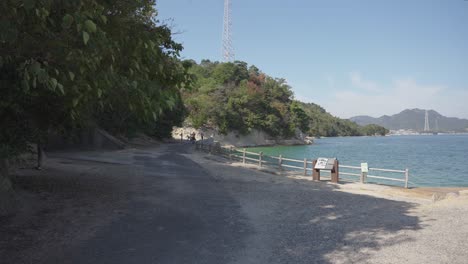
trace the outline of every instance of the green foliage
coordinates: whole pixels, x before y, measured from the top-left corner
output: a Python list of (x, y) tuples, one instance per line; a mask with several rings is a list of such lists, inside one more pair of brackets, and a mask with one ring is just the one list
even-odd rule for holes
[(390, 132), (389, 131), (389, 130), (381, 126), (373, 124), (372, 124), (361, 127), (361, 130), (363, 134), (369, 136), (380, 135), (382, 136)]
[(185, 62), (191, 65), (189, 72), (195, 76), (194, 90), (184, 93), (184, 98), (189, 111), (189, 119), (195, 127), (207, 126), (212, 127), (217, 127), (223, 134), (233, 130), (243, 133), (247, 133), (253, 129), (258, 129), (266, 132), (272, 136), (279, 137), (288, 137), (293, 136), (297, 129), (308, 135), (319, 136), (346, 136), (371, 135), (384, 132), (381, 127), (363, 128), (351, 121), (334, 117), (328, 113), (321, 107), (312, 103), (304, 103), (293, 100), (293, 94), (290, 87), (286, 83), (284, 79), (275, 79), (264, 74), (255, 66), (249, 66), (244, 62), (222, 63), (203, 60), (200, 64), (190, 61)]
[(290, 136), (294, 134), (295, 128), (304, 125), (304, 118), (299, 109), (293, 108), (296, 112), (289, 111), (292, 100), (292, 93), (289, 87), (283, 79), (276, 79), (269, 77), (262, 73), (254, 66), (248, 67), (247, 63), (239, 61), (232, 63), (221, 63), (204, 60), (199, 65), (191, 61), (190, 71), (195, 77), (194, 89), (184, 94), (185, 101), (189, 110), (189, 118), (194, 127), (207, 126), (216, 126), (223, 134), (233, 130), (246, 133), (253, 129), (263, 130), (273, 136)]
[(290, 106), (290, 110), (292, 113), (294, 125), (300, 129), (302, 131), (309, 131), (309, 117), (297, 101), (294, 101)]
[(2, 130), (0, 134), (3, 155), (11, 155), (24, 150), (27, 142), (40, 141), (49, 129), (68, 131), (74, 127), (96, 122), (115, 132), (125, 133), (130, 129), (144, 129), (168, 122), (168, 117), (175, 113), (182, 114), (179, 90), (190, 85), (191, 79), (187, 73), (188, 65), (182, 64), (178, 59), (182, 46), (172, 40), (170, 29), (156, 21), (155, 0), (115, 1), (92, 0), (80, 1), (48, 0), (33, 1), (5, 0), (0, 2), (0, 94), (0, 118)]
[(324, 136), (328, 137), (343, 136), (351, 136), (374, 135), (386, 135), (389, 131), (382, 127), (377, 125), (367, 126), (363, 127), (358, 125), (354, 122), (347, 119), (342, 119), (335, 117), (328, 113), (321, 107), (313, 103), (306, 103), (298, 102), (299, 106), (300, 104), (304, 110), (309, 118), (309, 134), (313, 136)]

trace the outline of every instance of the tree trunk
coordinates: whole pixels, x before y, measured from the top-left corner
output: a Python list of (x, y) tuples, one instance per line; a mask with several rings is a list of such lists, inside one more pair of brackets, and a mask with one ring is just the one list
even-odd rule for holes
[(42, 169), (43, 159), (43, 151), (42, 147), (40, 143), (37, 143), (37, 169), (40, 170)]
[(13, 199), (12, 184), (9, 177), (9, 167), (8, 160), (3, 158), (0, 158), (0, 215), (4, 215), (9, 213), (13, 207)]

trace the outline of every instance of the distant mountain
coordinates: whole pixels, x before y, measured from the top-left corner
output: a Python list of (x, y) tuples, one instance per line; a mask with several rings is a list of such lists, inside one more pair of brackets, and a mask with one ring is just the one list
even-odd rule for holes
[[(385, 115), (378, 118), (374, 118), (369, 116), (358, 116), (350, 118), (350, 120), (355, 122), (360, 125), (376, 124), (391, 130), (406, 129), (412, 129), (418, 131), (423, 131), (425, 122), (425, 110), (419, 109), (407, 109), (399, 113), (391, 116)], [(468, 132), (468, 120), (450, 117), (446, 117), (433, 110), (429, 110), (428, 115), (430, 130), (442, 132)]]

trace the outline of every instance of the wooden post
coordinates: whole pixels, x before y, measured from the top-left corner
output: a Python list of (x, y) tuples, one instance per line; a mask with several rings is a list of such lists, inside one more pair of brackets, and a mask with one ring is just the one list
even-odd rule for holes
[(242, 161), (244, 165), (245, 163), (245, 159), (246, 155), (245, 151), (246, 151), (244, 147), (242, 153), (243, 151), (243, 158)]
[(304, 176), (308, 175), (307, 174), (307, 160), (308, 159), (304, 158)]
[(232, 160), (233, 147), (231, 146), (230, 145), (229, 152), (229, 159)]
[(279, 167), (280, 173), (282, 170), (282, 155), (279, 155), (278, 165)]
[(262, 160), (263, 152), (260, 152), (259, 155), (259, 166), (262, 167)]
[(336, 183), (340, 182), (339, 181), (339, 163), (337, 159), (336, 159), (332, 170), (331, 173), (331, 182)]
[(409, 172), (408, 168), (407, 167), (405, 170), (405, 188), (408, 188)]
[(316, 169), (315, 170), (315, 166), (317, 162), (317, 160), (313, 160), (312, 165), (313, 172), (312, 175), (314, 181), (320, 181), (320, 170)]

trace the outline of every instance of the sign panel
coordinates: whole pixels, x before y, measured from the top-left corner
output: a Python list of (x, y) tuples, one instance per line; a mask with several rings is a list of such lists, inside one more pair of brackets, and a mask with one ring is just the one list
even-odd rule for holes
[(361, 163), (361, 172), (363, 172), (367, 173), (368, 171), (368, 163)]
[(336, 158), (318, 158), (316, 163), (314, 169), (331, 170), (332, 170), (335, 162)]
[(317, 169), (325, 169), (328, 162), (328, 158), (318, 158), (314, 168)]

